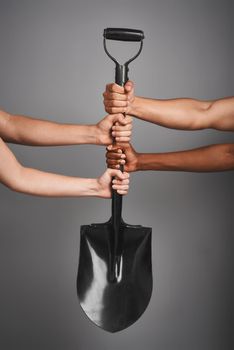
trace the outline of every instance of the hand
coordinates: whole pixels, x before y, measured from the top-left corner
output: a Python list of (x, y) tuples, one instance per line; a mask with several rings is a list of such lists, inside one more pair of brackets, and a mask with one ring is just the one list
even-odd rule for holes
[(113, 114), (114, 113), (124, 113), (132, 115), (133, 109), (133, 104), (135, 99), (134, 90), (134, 86), (133, 82), (129, 81), (125, 84), (125, 86), (124, 87), (120, 86), (115, 83), (110, 84), (106, 85), (106, 91), (103, 93), (105, 109), (107, 113)]
[(98, 144), (107, 145), (113, 142), (113, 137), (115, 137), (115, 140), (119, 142), (129, 142), (130, 140), (131, 133), (132, 127), (132, 118), (129, 116), (125, 116), (122, 114), (111, 114), (113, 115), (108, 115), (104, 118), (96, 125), (97, 131)]
[[(111, 190), (111, 182), (112, 184), (112, 188), (122, 195), (126, 195), (128, 193), (129, 185), (129, 174), (125, 172), (121, 172), (120, 170), (112, 169), (107, 169), (103, 175), (99, 178), (97, 179), (98, 187), (98, 196), (104, 198), (111, 198), (112, 191)], [(112, 178), (115, 177), (114, 181)]]
[(128, 172), (132, 172), (138, 170), (137, 166), (138, 162), (138, 154), (133, 148), (130, 144), (119, 144), (117, 145), (110, 145), (107, 147), (106, 158), (106, 162), (109, 168), (115, 169), (119, 169), (121, 164), (124, 165), (124, 170)]

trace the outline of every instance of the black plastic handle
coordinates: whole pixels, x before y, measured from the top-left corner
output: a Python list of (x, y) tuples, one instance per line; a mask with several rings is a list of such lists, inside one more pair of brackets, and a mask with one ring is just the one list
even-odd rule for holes
[(136, 42), (142, 41), (144, 38), (144, 32), (141, 30), (132, 29), (124, 28), (108, 28), (104, 29), (104, 35), (103, 33), (104, 38), (111, 40), (125, 41)]

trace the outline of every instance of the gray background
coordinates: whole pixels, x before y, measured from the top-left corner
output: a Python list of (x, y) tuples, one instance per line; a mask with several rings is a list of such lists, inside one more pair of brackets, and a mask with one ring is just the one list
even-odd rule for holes
[[(150, 305), (138, 322), (128, 329), (118, 334), (109, 334), (92, 325), (80, 309), (76, 294), (76, 277), (79, 252), (79, 228), (81, 224), (106, 221), (110, 214), (110, 201), (99, 199), (50, 199), (36, 198), (14, 193), (0, 186), (0, 348), (4, 350), (74, 350), (118, 350), (122, 349), (151, 350), (231, 350), (234, 346), (233, 228), (233, 202), (234, 188), (233, 173), (199, 174), (146, 172), (132, 175), (130, 194), (124, 201), (124, 216), (129, 223), (146, 225), (153, 227), (153, 255), (154, 289)], [(113, 63), (105, 56), (102, 46), (102, 33), (104, 28), (110, 26), (134, 27), (144, 30), (146, 37), (142, 55), (131, 66), (130, 74), (136, 85), (137, 94), (152, 97), (165, 98), (185, 96), (207, 99), (233, 95), (234, 83), (233, 65), (234, 57), (233, 1), (223, 0), (92, 0), (79, 1), (71, 0), (0, 0), (0, 86), (1, 108), (9, 111), (62, 122), (95, 123), (105, 115), (102, 102), (102, 93), (107, 82), (113, 81)], [(10, 145), (12, 150), (24, 165), (69, 175), (96, 177), (105, 169), (104, 148), (91, 146), (47, 148), (38, 148)], [(233, 133), (211, 131), (187, 132), (168, 130), (135, 120), (133, 142), (138, 151), (157, 152), (185, 149), (212, 143), (233, 142)], [(119, 54), (128, 56), (128, 48), (123, 47)]]

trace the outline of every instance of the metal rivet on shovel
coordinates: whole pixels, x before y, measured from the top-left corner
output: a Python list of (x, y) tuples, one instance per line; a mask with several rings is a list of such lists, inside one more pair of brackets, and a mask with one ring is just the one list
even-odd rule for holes
[[(81, 306), (88, 318), (98, 326), (109, 332), (115, 332), (123, 330), (133, 324), (144, 312), (150, 300), (152, 291), (151, 239), (151, 228), (126, 224), (121, 217), (122, 205), (122, 196), (115, 191), (112, 192), (112, 216), (108, 222), (101, 224), (96, 224), (81, 226), (80, 253), (77, 281), (77, 291)], [(128, 81), (128, 64), (134, 60), (140, 53), (143, 45), (144, 33), (140, 30), (117, 28), (108, 28), (104, 30), (104, 48), (107, 54), (116, 63), (115, 78), (115, 82), (122, 86)], [(112, 40), (140, 42), (140, 47), (137, 54), (123, 65), (119, 64), (117, 60), (108, 52), (106, 45), (106, 39)]]

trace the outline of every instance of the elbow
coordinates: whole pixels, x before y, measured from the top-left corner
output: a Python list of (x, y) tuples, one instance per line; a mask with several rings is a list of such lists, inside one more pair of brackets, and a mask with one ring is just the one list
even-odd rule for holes
[(23, 167), (19, 165), (13, 175), (8, 177), (8, 178), (4, 183), (5, 186), (9, 189), (14, 192), (18, 192), (20, 193), (24, 192), (23, 185)]
[(9, 127), (9, 126), (11, 119), (11, 115), (8, 113), (2, 110), (0, 110), (0, 130), (2, 131), (3, 135), (4, 133)]
[[(234, 144), (225, 144), (218, 146), (220, 150), (219, 156), (222, 164), (222, 170), (234, 170)], [(217, 151), (218, 153), (218, 148)]]
[(2, 139), (7, 142), (12, 142), (19, 143), (17, 140), (18, 136), (17, 133), (17, 128), (16, 128), (14, 115), (12, 115), (2, 110), (0, 110), (0, 130)]

